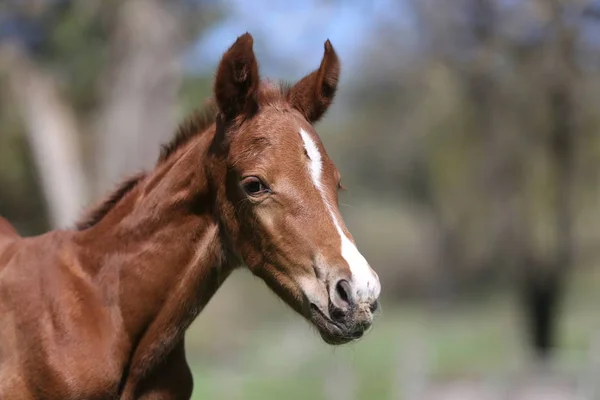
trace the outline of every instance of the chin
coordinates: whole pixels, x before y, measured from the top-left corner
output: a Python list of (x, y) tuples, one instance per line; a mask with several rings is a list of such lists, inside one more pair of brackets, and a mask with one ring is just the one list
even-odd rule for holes
[(358, 323), (354, 322), (349, 319), (345, 323), (335, 322), (317, 307), (312, 305), (309, 320), (317, 329), (322, 339), (328, 344), (337, 346), (356, 341), (361, 338), (371, 325), (370, 323)]
[(324, 342), (330, 345), (334, 346), (338, 346), (346, 344), (352, 342), (356, 341), (360, 338), (351, 338), (341, 335), (333, 335), (329, 332), (326, 332), (322, 330), (319, 330), (320, 335)]

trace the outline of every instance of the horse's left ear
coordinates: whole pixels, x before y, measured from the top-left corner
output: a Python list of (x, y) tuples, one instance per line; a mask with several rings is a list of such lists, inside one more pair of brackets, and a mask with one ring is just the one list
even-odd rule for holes
[(340, 70), (340, 62), (330, 41), (328, 39), (324, 45), (324, 55), (319, 68), (302, 79), (291, 88), (289, 96), (290, 101), (293, 107), (300, 111), (311, 123), (318, 121), (324, 114), (331, 104), (336, 93)]

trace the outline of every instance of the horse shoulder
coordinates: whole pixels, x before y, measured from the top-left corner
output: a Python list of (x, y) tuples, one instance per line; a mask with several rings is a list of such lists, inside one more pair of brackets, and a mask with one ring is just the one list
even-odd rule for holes
[(11, 358), (18, 361), (16, 365), (7, 365), (13, 375), (29, 376), (28, 382), (35, 382), (36, 387), (50, 388), (48, 394), (55, 398), (94, 398), (99, 394), (109, 395), (117, 391), (125, 361), (126, 346), (119, 324), (119, 316), (114, 314), (114, 308), (104, 301), (103, 294), (92, 276), (84, 272), (81, 259), (67, 232), (57, 231), (19, 241), (9, 262), (0, 273), (0, 320), (5, 327), (0, 332), (0, 351), (12, 351), (4, 343), (3, 336), (9, 337), (10, 332), (19, 339)]

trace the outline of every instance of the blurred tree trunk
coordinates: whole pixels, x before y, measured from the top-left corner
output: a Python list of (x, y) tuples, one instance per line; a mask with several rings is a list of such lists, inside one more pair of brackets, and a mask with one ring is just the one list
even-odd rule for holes
[[(60, 96), (58, 86), (49, 72), (30, 56), (27, 50), (17, 45), (5, 45), (3, 52), (4, 66), (9, 75), (10, 88), (19, 105), (49, 211), (52, 228), (65, 227), (74, 223), (89, 198), (98, 196), (113, 186), (123, 175), (150, 166), (158, 156), (160, 142), (172, 134), (175, 123), (177, 96), (182, 77), (181, 55), (184, 44), (185, 17), (183, 10), (172, 3), (158, 0), (129, 0), (115, 4), (118, 16), (109, 41), (109, 59), (102, 75), (101, 100), (91, 126), (76, 117), (75, 106)], [(78, 143), (82, 132), (93, 132), (94, 151), (87, 151)], [(81, 153), (93, 153), (96, 159), (83, 163)]]
[(181, 55), (184, 43), (183, 28), (181, 21), (167, 2), (156, 0), (129, 0), (120, 7), (116, 27), (111, 39), (109, 64), (103, 77), (102, 101), (94, 129), (96, 142), (99, 149), (96, 161), (97, 170), (95, 194), (101, 193), (110, 188), (125, 174), (150, 166), (158, 156), (159, 144), (172, 134), (175, 125), (177, 94), (182, 78)]
[[(413, 5), (424, 32), (421, 36), (429, 38), (427, 56), (441, 60), (455, 72), (466, 89), (467, 98), (473, 109), (473, 139), (483, 157), (475, 162), (475, 191), (485, 213), (480, 218), (489, 246), (484, 257), (478, 259), (478, 269), (494, 271), (510, 269), (517, 272), (526, 320), (526, 327), (535, 353), (544, 359), (555, 344), (558, 309), (566, 278), (573, 262), (573, 216), (571, 202), (575, 152), (573, 89), (575, 83), (574, 32), (565, 23), (565, 8), (568, 2), (555, 0), (551, 2), (539, 1), (537, 5), (546, 30), (538, 45), (531, 46), (528, 51), (542, 54), (539, 58), (533, 57), (535, 78), (525, 82), (527, 97), (538, 104), (524, 112), (515, 108), (514, 99), (505, 98), (507, 82), (496, 72), (497, 60), (511, 61), (510, 39), (506, 39), (498, 26), (500, 15), (495, 0), (471, 0), (462, 3), (464, 14), (460, 22), (452, 23), (451, 8), (444, 8), (441, 3), (412, 1)], [(548, 105), (550, 131), (542, 132), (542, 143), (552, 167), (555, 195), (552, 251), (548, 255), (536, 245), (534, 227), (541, 225), (528, 214), (523, 174), (528, 161), (530, 145), (537, 139), (527, 137), (540, 129), (534, 113)], [(432, 286), (439, 297), (445, 297), (456, 289), (458, 279), (452, 275), (464, 268), (470, 269), (467, 253), (461, 248), (463, 232), (454, 232), (444, 225), (435, 189), (430, 187), (424, 202), (430, 209), (439, 229), (436, 247), (440, 249), (440, 269)], [(463, 56), (475, 55), (468, 63), (446, 50), (455, 46), (469, 49)], [(517, 75), (527, 72), (517, 59)], [(550, 66), (550, 74), (540, 80), (538, 76)]]
[(0, 56), (3, 60), (3, 67), (8, 75), (9, 87), (22, 112), (28, 139), (35, 161), (43, 192), (46, 197), (52, 228), (64, 228), (72, 224), (81, 211), (87, 199), (83, 167), (80, 157), (77, 123), (71, 107), (61, 96), (55, 81), (35, 64), (17, 43), (4, 44), (0, 51)]
[(546, 3), (551, 19), (554, 38), (549, 40), (545, 48), (548, 57), (553, 61), (546, 89), (546, 93), (550, 117), (551, 129), (545, 137), (547, 152), (552, 163), (555, 193), (554, 212), (554, 251), (552, 259), (545, 261), (539, 257), (532, 259), (526, 273), (524, 284), (524, 297), (530, 325), (532, 344), (537, 356), (542, 359), (547, 358), (555, 346), (560, 303), (566, 284), (566, 280), (573, 263), (573, 230), (572, 183), (575, 173), (575, 116), (573, 91), (576, 83), (575, 40), (575, 32), (565, 24), (564, 5), (557, 1)]

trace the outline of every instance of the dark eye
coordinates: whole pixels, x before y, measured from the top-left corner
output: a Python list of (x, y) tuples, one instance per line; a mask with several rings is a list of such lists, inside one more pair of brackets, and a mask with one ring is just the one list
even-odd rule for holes
[(257, 177), (247, 177), (242, 180), (242, 186), (245, 193), (250, 196), (258, 196), (270, 192), (269, 188)]

